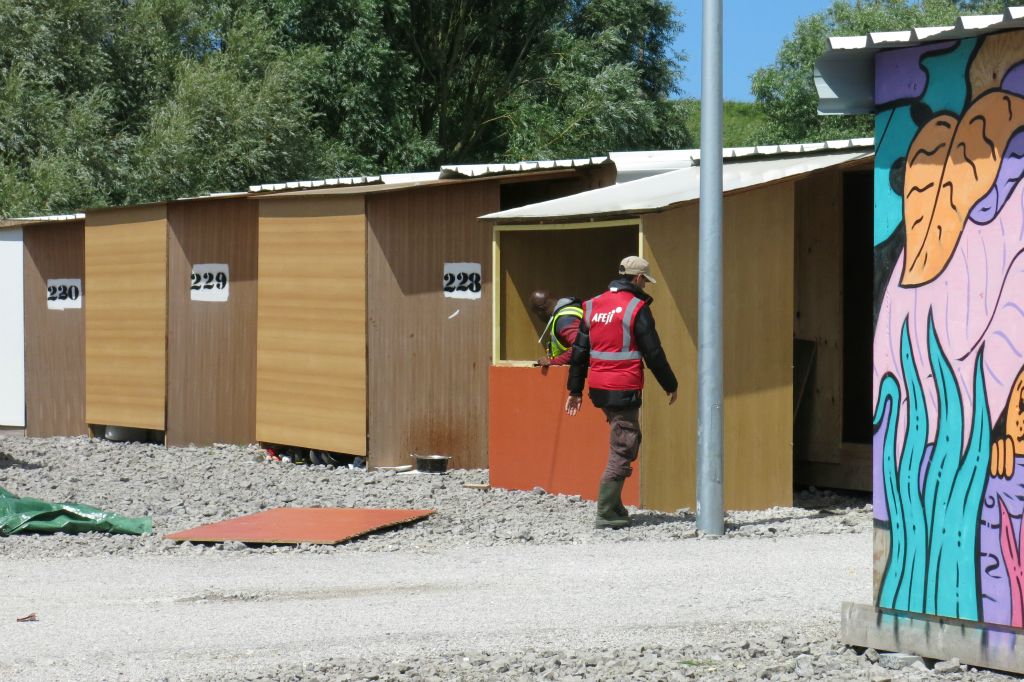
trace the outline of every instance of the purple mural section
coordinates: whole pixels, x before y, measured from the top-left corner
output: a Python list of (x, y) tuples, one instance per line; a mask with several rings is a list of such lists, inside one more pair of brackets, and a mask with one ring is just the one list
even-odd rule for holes
[(994, 220), (999, 213), (1024, 174), (1024, 132), (1019, 132), (1012, 137), (1003, 154), (1002, 163), (999, 168), (996, 181), (990, 191), (975, 204), (970, 213), (970, 219), (978, 224), (985, 225)]
[(905, 49), (877, 53), (876, 59), (876, 73), (880, 74), (875, 83), (875, 103), (881, 105), (920, 98), (924, 95), (928, 84), (928, 73), (921, 65), (921, 58), (927, 55), (949, 49), (956, 45), (956, 41), (943, 41)]
[(1024, 95), (1024, 64), (1018, 64), (1008, 70), (1002, 81), (1001, 88), (1004, 91), (1019, 95)]

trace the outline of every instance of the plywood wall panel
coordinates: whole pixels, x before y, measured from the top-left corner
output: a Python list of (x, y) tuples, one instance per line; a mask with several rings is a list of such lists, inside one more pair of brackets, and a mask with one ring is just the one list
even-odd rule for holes
[(0, 378), (0, 427), (25, 427), (25, 416), (24, 300), (23, 296), (24, 260), (23, 234), (20, 228), (0, 230), (0, 315)]
[[(728, 509), (753, 509), (792, 504), (793, 184), (784, 183), (727, 197), (724, 206), (724, 392), (725, 504)], [(642, 415), (644, 464), (641, 493), (644, 506), (666, 510), (695, 506), (696, 474), (696, 436), (697, 244), (698, 215), (695, 203), (662, 213), (644, 216), (645, 256), (651, 261), (658, 283), (649, 290), (655, 301), (652, 308), (667, 354), (680, 380), (680, 400), (671, 407), (649, 372)]]
[(544, 289), (556, 297), (573, 296), (584, 300), (600, 293), (617, 275), (617, 267), (624, 256), (637, 254), (639, 247), (639, 227), (608, 227), (592, 229), (507, 231), (499, 232), (502, 274), (500, 323), (501, 360), (535, 360), (543, 356), (543, 347), (537, 342), (545, 323), (532, 314), (528, 301), (533, 291)]
[[(169, 207), (170, 237), (168, 268), (168, 349), (167, 444), (172, 445), (205, 445), (217, 442), (245, 444), (255, 442), (256, 381), (257, 258), (258, 203), (243, 198), (175, 203)], [(191, 297), (191, 272), (194, 264), (226, 264), (228, 268), (228, 299), (224, 301), (194, 301)]]
[[(570, 417), (564, 412), (567, 393), (568, 367), (558, 366), (544, 369), (512, 366), (495, 366), (490, 369), (489, 397), (491, 418), (489, 445), (489, 479), (492, 486), (509, 489), (531, 490), (538, 486), (552, 494), (578, 495), (587, 500), (595, 500), (599, 489), (599, 481), (607, 462), (609, 429), (603, 412), (586, 401), (579, 414)], [(642, 459), (632, 465), (633, 473), (622, 489), (622, 502), (632, 506), (639, 504), (639, 484)]]
[[(491, 358), (491, 232), (477, 217), (499, 208), (498, 182), (477, 182), (460, 185), (367, 196), (368, 246), (367, 255), (368, 279), (369, 423), (371, 460), (375, 465), (408, 464), (411, 452), (431, 452), (452, 455), (452, 467), (467, 468), (487, 466), (487, 374)], [(446, 298), (442, 289), (444, 262), (481, 263), (483, 286), (479, 300)]]
[(366, 455), (366, 230), (362, 196), (260, 200), (259, 219), (257, 379), (256, 437), (261, 441), (357, 455)]
[(85, 236), (85, 279), (89, 284), (85, 309), (86, 364), (86, 419), (88, 423), (160, 430), (165, 427), (167, 282), (167, 232), (166, 205), (160, 205), (96, 211), (87, 214)]
[[(25, 231), (25, 291), (26, 435), (33, 437), (72, 436), (87, 433), (85, 418), (85, 344), (84, 307), (87, 303), (84, 275), (84, 220), (30, 226)], [(47, 308), (47, 281), (51, 279), (83, 279), (82, 308), (58, 310)]]

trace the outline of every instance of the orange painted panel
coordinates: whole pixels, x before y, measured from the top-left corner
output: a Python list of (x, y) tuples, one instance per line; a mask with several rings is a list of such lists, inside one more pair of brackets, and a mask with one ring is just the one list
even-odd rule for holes
[[(568, 372), (567, 367), (552, 367), (545, 371), (535, 367), (491, 366), (489, 380), (489, 461), (491, 486), (529, 491), (538, 486), (550, 493), (577, 495), (589, 500), (595, 500), (599, 481), (607, 460), (609, 428), (601, 411), (593, 406), (585, 395), (582, 410), (574, 417), (568, 417), (563, 410), (567, 396), (566, 383)], [(630, 505), (639, 504), (639, 459), (623, 490), (623, 503)]]
[(334, 544), (387, 527), (419, 520), (432, 514), (433, 510), (387, 509), (300, 508), (277, 508), (166, 535), (167, 539), (180, 541), (211, 542), (237, 541), (261, 544), (295, 544), (299, 543)]

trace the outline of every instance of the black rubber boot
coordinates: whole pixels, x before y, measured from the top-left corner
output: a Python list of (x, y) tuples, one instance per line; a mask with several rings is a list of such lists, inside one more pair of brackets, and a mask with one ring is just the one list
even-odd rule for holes
[(625, 510), (621, 502), (621, 493), (625, 481), (600, 482), (597, 506), (597, 517), (595, 525), (598, 528), (623, 528), (629, 524), (628, 514), (621, 513), (619, 509)]

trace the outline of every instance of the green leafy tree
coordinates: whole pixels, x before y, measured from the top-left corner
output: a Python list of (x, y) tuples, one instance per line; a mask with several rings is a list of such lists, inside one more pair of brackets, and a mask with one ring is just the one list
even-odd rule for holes
[(102, 188), (109, 185), (112, 154), (108, 140), (114, 135), (109, 116), (112, 109), (112, 91), (109, 85), (109, 62), (101, 46), (111, 19), (109, 3), (99, 0), (23, 1), (1, 0), (0, 9), (0, 101), (0, 210), (11, 216), (53, 206), (80, 206), (103, 202), (105, 198)]
[[(723, 106), (722, 133), (723, 137), (723, 147), (738, 147), (751, 146), (756, 145), (761, 128), (766, 124), (766, 118), (756, 103), (733, 101), (724, 101)], [(684, 113), (686, 129), (699, 134), (701, 117), (701, 102), (697, 99), (679, 100), (678, 105)]]
[(511, 0), (507, 2), (379, 0), (0, 0), (0, 189), (0, 215), (60, 212), (88, 206), (151, 201), (242, 188), (255, 182), (436, 168), (439, 163), (600, 154), (613, 150), (690, 145), (682, 110), (669, 100), (683, 60), (669, 48), (680, 27), (668, 0)]
[(863, 35), (874, 31), (905, 30), (912, 27), (952, 25), (960, 14), (1001, 12), (1008, 3), (997, 0), (979, 0), (963, 2), (948, 0), (836, 0), (829, 8), (799, 20), (790, 36), (785, 39), (772, 65), (758, 70), (752, 77), (752, 90), (757, 103), (767, 120), (756, 135), (758, 143), (782, 143), (873, 136), (873, 119), (871, 115), (847, 116), (820, 116), (817, 112), (818, 97), (813, 80), (814, 61), (827, 49), (827, 37)]

